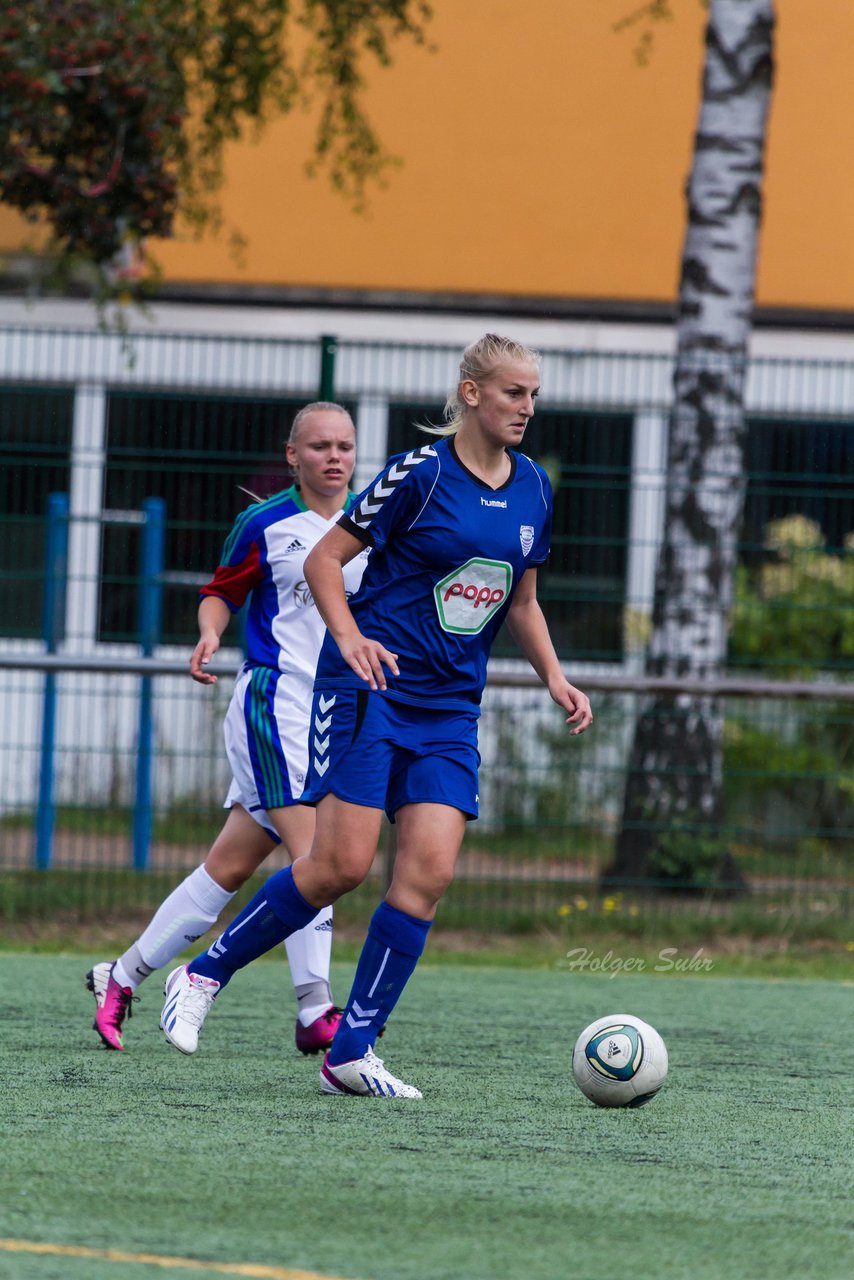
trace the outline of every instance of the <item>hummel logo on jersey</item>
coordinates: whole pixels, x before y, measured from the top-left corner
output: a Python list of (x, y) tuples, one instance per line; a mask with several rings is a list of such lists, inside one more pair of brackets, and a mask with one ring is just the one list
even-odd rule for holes
[(409, 453), (401, 461), (395, 462), (349, 514), (352, 521), (360, 527), (367, 528), (373, 518), (398, 486), (416, 466), (429, 458), (436, 456), (434, 446), (426, 445)]
[(289, 555), (297, 552), (306, 550), (306, 546), (299, 538), (295, 538), (284, 550), (283, 555)]
[(499, 508), (506, 509), (507, 505), (507, 500), (487, 499), (481, 496), (480, 501), (481, 506), (493, 508)]

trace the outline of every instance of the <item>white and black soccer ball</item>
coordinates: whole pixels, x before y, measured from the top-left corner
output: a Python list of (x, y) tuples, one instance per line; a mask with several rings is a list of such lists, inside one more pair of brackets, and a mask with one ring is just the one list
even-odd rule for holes
[(668, 1070), (668, 1053), (662, 1037), (651, 1025), (633, 1015), (613, 1014), (598, 1019), (583, 1030), (576, 1042), (573, 1054), (573, 1076), (579, 1088), (589, 1100), (601, 1107), (638, 1107), (650, 1101), (664, 1084)]

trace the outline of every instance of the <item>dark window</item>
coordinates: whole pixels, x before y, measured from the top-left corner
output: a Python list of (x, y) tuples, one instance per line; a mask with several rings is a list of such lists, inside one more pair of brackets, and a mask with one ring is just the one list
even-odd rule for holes
[(794, 514), (803, 514), (821, 527), (828, 550), (838, 551), (842, 549), (846, 535), (854, 529), (854, 423), (787, 421), (759, 419), (748, 423), (746, 468), (748, 479), (742, 534), (743, 558), (747, 561), (761, 558), (767, 525), (772, 521)]
[[(558, 652), (563, 659), (623, 661), (623, 625), (631, 471), (632, 417), (628, 415), (560, 412), (539, 408), (526, 434), (524, 451), (546, 468), (554, 488), (554, 514), (551, 556), (538, 573), (538, 593)], [(442, 424), (443, 405), (406, 403), (389, 406), (388, 454), (401, 453), (431, 439), (416, 427), (420, 423)], [(519, 653), (509, 636), (501, 632), (494, 648), (495, 655), (509, 656)]]
[[(140, 512), (145, 499), (155, 497), (165, 500), (166, 534), (162, 642), (188, 644), (196, 642), (197, 587), (213, 575), (225, 539), (237, 514), (252, 502), (248, 492), (264, 499), (292, 483), (284, 458), (284, 444), (301, 401), (200, 396), (113, 394), (109, 397), (107, 461), (104, 506), (107, 512)], [(121, 523), (113, 514), (103, 526), (99, 637), (103, 640), (135, 639), (138, 634), (138, 578), (140, 559), (140, 526)]]
[(623, 617), (626, 583), (633, 418), (628, 414), (578, 413), (538, 410), (525, 436), (525, 451), (548, 471), (554, 490), (554, 513), (551, 555), (538, 574), (539, 597), (558, 653), (564, 660), (623, 661)]
[(47, 500), (51, 493), (68, 493), (74, 393), (70, 388), (42, 388), (0, 387), (0, 586), (3, 590), (0, 611), (0, 635), (31, 638), (42, 636), (42, 620)]
[(444, 403), (439, 403), (426, 405), (419, 403), (389, 405), (387, 445), (388, 456), (403, 453), (429, 443), (435, 438), (419, 429), (419, 424), (440, 425), (445, 421), (443, 417)]

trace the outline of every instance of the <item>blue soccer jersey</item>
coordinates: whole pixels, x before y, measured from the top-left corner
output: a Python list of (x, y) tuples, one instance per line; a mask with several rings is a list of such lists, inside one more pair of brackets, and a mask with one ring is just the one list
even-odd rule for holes
[[(387, 675), (387, 696), (401, 701), (440, 708), (464, 709), (480, 703), (489, 651), (525, 570), (542, 563), (548, 554), (552, 511), (551, 487), (544, 470), (524, 455), (510, 452), (511, 474), (503, 487), (493, 490), (470, 472), (458, 458), (451, 437), (394, 458), (340, 519), (341, 526), (373, 548), (358, 592), (348, 601), (360, 631), (398, 654), (399, 676)], [(327, 633), (318, 664), (315, 689), (366, 687), (342, 658), (333, 638)]]

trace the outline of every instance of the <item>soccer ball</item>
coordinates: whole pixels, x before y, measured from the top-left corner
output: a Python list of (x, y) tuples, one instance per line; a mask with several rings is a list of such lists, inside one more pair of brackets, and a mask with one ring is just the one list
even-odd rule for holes
[(573, 1054), (573, 1075), (578, 1086), (589, 1100), (601, 1107), (638, 1107), (650, 1101), (664, 1084), (668, 1069), (668, 1055), (663, 1039), (653, 1027), (633, 1015), (613, 1014), (598, 1019), (583, 1030), (576, 1042)]

